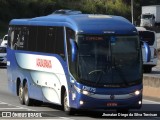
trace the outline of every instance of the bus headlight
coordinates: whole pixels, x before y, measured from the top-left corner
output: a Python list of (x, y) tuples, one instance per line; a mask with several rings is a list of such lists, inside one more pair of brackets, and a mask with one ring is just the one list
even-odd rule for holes
[(142, 103), (142, 101), (139, 101), (138, 104), (141, 105)]
[(133, 93), (137, 96), (141, 93), (139, 90), (137, 90)]
[(87, 90), (82, 90), (76, 86), (74, 85), (75, 90), (79, 93), (81, 93), (85, 95), (90, 95), (90, 92), (86, 91)]
[(82, 92), (84, 95), (88, 95), (91, 94), (87, 91), (83, 90)]

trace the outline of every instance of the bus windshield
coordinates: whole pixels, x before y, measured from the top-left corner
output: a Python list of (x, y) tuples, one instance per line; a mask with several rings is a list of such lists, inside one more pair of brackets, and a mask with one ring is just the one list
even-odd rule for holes
[(98, 87), (98, 86), (102, 87), (125, 87), (130, 85), (134, 85), (139, 83), (141, 79), (141, 68), (140, 55), (139, 40), (138, 36), (91, 36), (79, 35), (77, 43), (78, 48), (77, 63), (76, 67), (77, 71), (76, 75), (74, 74), (78, 80), (87, 84), (92, 85)]

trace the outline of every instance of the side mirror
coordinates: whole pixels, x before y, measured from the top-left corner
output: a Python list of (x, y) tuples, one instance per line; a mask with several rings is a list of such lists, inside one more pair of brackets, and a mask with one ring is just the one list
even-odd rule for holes
[(144, 50), (145, 48), (145, 52), (146, 56), (145, 54), (146, 58), (145, 57), (146, 61), (146, 62), (150, 62), (151, 58), (151, 51), (149, 46), (146, 42), (142, 41), (143, 42)]
[(73, 63), (76, 59), (77, 53), (77, 47), (76, 42), (72, 39), (70, 39), (71, 48), (71, 52), (72, 56), (71, 54), (72, 60)]

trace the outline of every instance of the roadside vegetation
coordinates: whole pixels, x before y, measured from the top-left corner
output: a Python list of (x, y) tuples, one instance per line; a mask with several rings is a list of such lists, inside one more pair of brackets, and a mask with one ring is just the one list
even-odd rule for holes
[[(79, 10), (85, 13), (101, 14), (118, 15), (122, 16), (128, 19), (129, 20), (131, 20), (131, 0), (0, 0), (0, 37), (7, 33), (8, 24), (11, 19), (18, 18), (29, 18), (46, 15), (50, 14), (56, 10), (59, 9), (68, 9)], [(138, 24), (140, 14), (141, 10), (141, 5), (148, 5), (158, 3), (160, 3), (160, 1), (156, 0), (152, 0), (148, 1), (142, 0), (134, 0), (134, 21), (137, 21), (134, 23)]]

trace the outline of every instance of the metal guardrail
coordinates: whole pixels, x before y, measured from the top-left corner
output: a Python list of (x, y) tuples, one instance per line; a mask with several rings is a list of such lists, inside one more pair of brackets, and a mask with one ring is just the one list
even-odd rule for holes
[(157, 40), (157, 48), (159, 51), (160, 47), (160, 33), (158, 33), (156, 34)]

